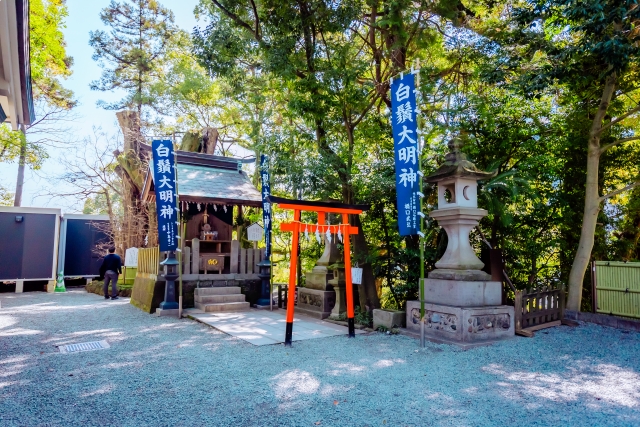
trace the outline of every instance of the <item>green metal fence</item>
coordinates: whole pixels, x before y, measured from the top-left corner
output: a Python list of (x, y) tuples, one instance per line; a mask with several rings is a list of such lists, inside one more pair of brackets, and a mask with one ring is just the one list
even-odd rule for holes
[(118, 285), (122, 288), (131, 288), (134, 283), (137, 271), (137, 267), (122, 267), (122, 273), (118, 279)]
[(627, 317), (640, 318), (640, 262), (622, 262), (594, 261), (592, 267), (592, 273), (595, 299), (594, 304), (597, 313), (610, 314)]

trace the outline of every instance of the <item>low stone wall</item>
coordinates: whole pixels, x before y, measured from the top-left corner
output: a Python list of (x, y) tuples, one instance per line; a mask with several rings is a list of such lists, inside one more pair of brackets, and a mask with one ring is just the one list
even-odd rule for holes
[[(86, 291), (92, 293), (102, 296), (104, 296), (103, 286), (105, 285), (103, 281), (94, 280), (85, 286)], [(119, 296), (126, 297), (131, 297), (132, 287), (130, 286), (122, 285), (118, 284), (117, 287), (117, 292)], [(108, 290), (111, 292), (111, 289)]]
[(636, 320), (622, 318), (610, 315), (599, 314), (584, 312), (579, 312), (568, 310), (564, 310), (564, 317), (567, 319), (592, 323), (619, 329), (640, 332), (640, 321)]

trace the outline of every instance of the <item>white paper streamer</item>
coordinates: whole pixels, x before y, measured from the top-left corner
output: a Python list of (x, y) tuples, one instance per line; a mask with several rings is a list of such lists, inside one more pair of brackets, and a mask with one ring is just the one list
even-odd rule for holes
[(330, 244), (332, 241), (331, 229), (332, 228), (328, 227), (326, 232), (325, 234), (326, 238)]
[(305, 225), (305, 230), (304, 235), (307, 241), (309, 241), (308, 224)]
[(321, 243), (321, 237), (319, 231), (319, 227), (316, 227), (316, 229), (315, 236), (318, 243)]
[(341, 227), (338, 227), (338, 231), (337, 235), (339, 240), (341, 241), (339, 242), (343, 242), (343, 236), (341, 232)]

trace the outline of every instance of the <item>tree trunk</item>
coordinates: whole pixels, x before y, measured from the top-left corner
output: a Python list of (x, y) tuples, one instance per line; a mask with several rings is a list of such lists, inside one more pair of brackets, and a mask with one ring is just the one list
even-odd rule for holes
[(219, 133), (217, 128), (212, 128), (208, 127), (203, 130), (203, 151), (207, 154), (214, 155), (218, 140)]
[(567, 305), (567, 309), (579, 312), (581, 305), (584, 276), (589, 263), (594, 243), (594, 239), (598, 216), (602, 201), (599, 195), (598, 177), (599, 173), (600, 147), (600, 136), (602, 129), (602, 123), (613, 95), (616, 83), (616, 73), (612, 73), (606, 80), (598, 111), (593, 120), (590, 132), (588, 146), (587, 172), (583, 220), (578, 248), (572, 266), (569, 277), (569, 293)]
[(23, 134), (23, 139), (21, 144), (19, 162), (17, 179), (15, 195), (14, 204), (15, 207), (21, 207), (22, 196), (24, 183), (24, 176), (26, 161), (26, 151), (27, 147), (26, 136), (26, 132), (24, 124), (21, 125), (21, 130)]
[[(358, 285), (361, 310), (371, 312), (373, 309), (380, 308), (380, 304), (377, 291), (372, 265), (368, 262), (359, 262), (359, 267), (363, 269), (362, 281), (361, 285)], [(359, 215), (350, 215), (352, 225), (358, 227), (359, 233), (353, 236), (353, 251), (356, 256), (361, 259), (366, 259), (369, 255), (369, 247), (366, 240)]]

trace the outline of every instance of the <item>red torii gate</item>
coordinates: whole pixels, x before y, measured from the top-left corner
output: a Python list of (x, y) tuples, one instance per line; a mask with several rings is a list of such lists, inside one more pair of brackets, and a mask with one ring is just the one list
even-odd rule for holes
[[(370, 207), (366, 205), (352, 205), (329, 202), (293, 200), (279, 197), (269, 196), (268, 200), (283, 209), (291, 209), (294, 213), (293, 222), (280, 224), (281, 231), (288, 231), (293, 233), (288, 293), (286, 323), (285, 346), (291, 346), (296, 284), (299, 237), (299, 233), (304, 231), (325, 233), (329, 229), (335, 235), (339, 230), (343, 237), (344, 247), (347, 313), (348, 321), (349, 337), (355, 337), (353, 292), (351, 271), (350, 234), (358, 234), (358, 228), (349, 224), (349, 214), (359, 215)], [(315, 211), (318, 215), (318, 224), (304, 224), (300, 222), (301, 211)], [(342, 214), (342, 223), (335, 225), (324, 224), (328, 213)]]

